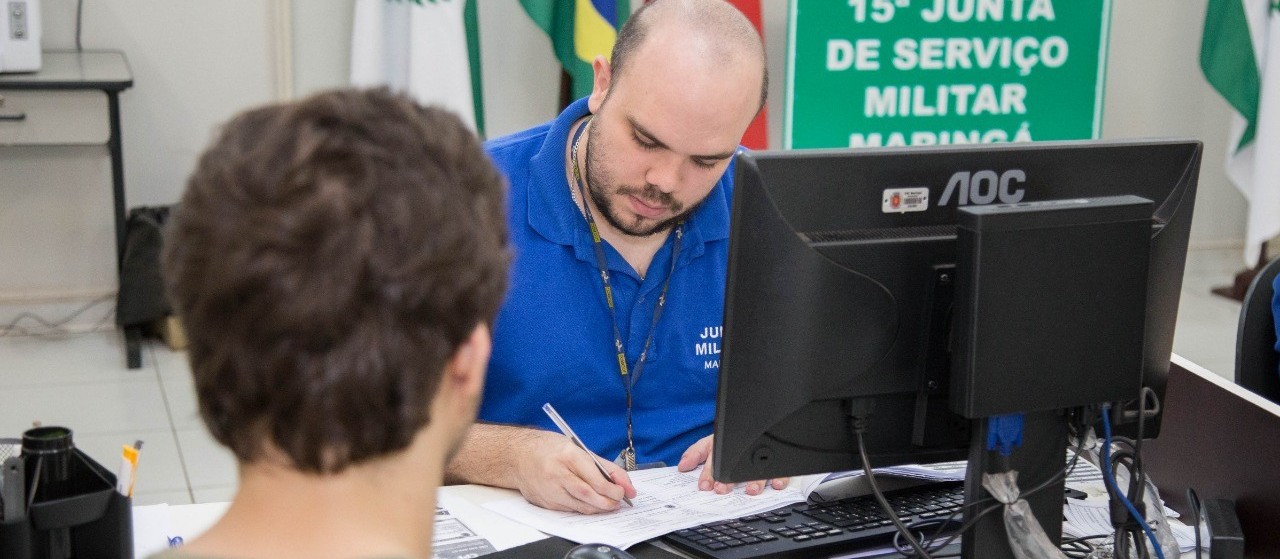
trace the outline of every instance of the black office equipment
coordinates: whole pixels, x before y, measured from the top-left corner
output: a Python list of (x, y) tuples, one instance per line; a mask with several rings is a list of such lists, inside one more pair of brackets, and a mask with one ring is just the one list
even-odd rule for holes
[[(1086, 142), (746, 153), (738, 155), (714, 449), (714, 477), (726, 482), (851, 469), (862, 465), (851, 432), (862, 430), (872, 466), (960, 459), (971, 447), (970, 423), (952, 409), (952, 324), (957, 296), (958, 226), (961, 207), (1001, 204), (1017, 209), (1017, 204), (1130, 195), (1154, 201), (1146, 210), (1147, 272), (1121, 288), (1102, 281), (1096, 289), (1145, 288), (1145, 309), (1140, 327), (1141, 366), (1094, 396), (1111, 398), (1121, 388), (1151, 387), (1162, 396), (1167, 374), (1201, 152), (1200, 143), (1192, 141)], [(1025, 440), (1027, 454), (1053, 456), (1043, 462), (1060, 470), (1063, 447), (1055, 440)], [(1028, 417), (1028, 433), (1052, 428), (1062, 420), (1041, 415)], [(1145, 424), (1145, 435), (1154, 437), (1160, 425), (1156, 419)], [(985, 423), (978, 423), (973, 438), (985, 431)], [(1008, 347), (1010, 356), (1023, 348)]]
[[(871, 495), (864, 495), (823, 503), (805, 503), (787, 506), (764, 513), (677, 531), (664, 537), (664, 541), (693, 554), (714, 559), (746, 559), (759, 557), (804, 559), (822, 556), (852, 547), (884, 547), (892, 544), (897, 531)], [(921, 531), (931, 536), (937, 534), (940, 541), (953, 533), (964, 520), (960, 510), (964, 498), (962, 482), (942, 482), (889, 491), (885, 494), (898, 516), (913, 524), (922, 523)]]
[[(485, 555), (486, 559), (523, 559), (539, 557), (561, 557), (570, 550), (578, 546), (575, 542), (556, 536), (552, 536), (526, 544)], [(681, 556), (648, 542), (643, 542), (629, 548), (627, 552), (637, 559), (681, 559)]]
[(1240, 522), (1236, 513), (1234, 501), (1227, 499), (1208, 499), (1202, 503), (1201, 514), (1208, 533), (1208, 543), (1210, 551), (1210, 559), (1244, 559), (1245, 541)]
[[(0, 522), (0, 556), (9, 559), (128, 559), (133, 557), (131, 500), (116, 491), (116, 477), (74, 446), (70, 430), (62, 427), (38, 427), (23, 433), (21, 458), (25, 472), (22, 485), (25, 502), (19, 514), (11, 516), (6, 498), (6, 515)], [(9, 482), (6, 478), (6, 497)]]
[(957, 301), (952, 343), (951, 408), (968, 419), (1132, 399), (1139, 392), (1151, 228), (1152, 202), (1134, 195), (962, 208), (958, 216)]
[(1235, 382), (1275, 402), (1280, 402), (1280, 355), (1276, 350), (1276, 330), (1272, 307), (1274, 294), (1273, 283), (1280, 270), (1280, 257), (1266, 265), (1255, 277), (1250, 286), (1243, 302), (1239, 319), (1236, 345)]
[(632, 555), (611, 545), (595, 543), (593, 544), (581, 544), (571, 549), (564, 555), (564, 559), (636, 559)]
[[(1022, 492), (1050, 540), (1061, 539), (1061, 495), (1064, 480), (1057, 476), (1061, 467), (1054, 459), (1068, 445), (1068, 418), (1060, 410), (1135, 398), (1140, 392), (1152, 202), (1132, 195), (963, 208), (959, 211), (955, 307), (952, 335), (951, 409), (977, 425), (969, 456), (968, 492), (973, 501), (991, 497), (982, 484), (982, 474), (1016, 470)], [(1022, 446), (1016, 451), (988, 453), (992, 417), (1020, 413)], [(1007, 541), (1005, 522), (995, 514), (980, 519), (966, 536), (974, 548), (988, 550)], [(1028, 488), (1049, 484), (1041, 494), (1029, 495)]]

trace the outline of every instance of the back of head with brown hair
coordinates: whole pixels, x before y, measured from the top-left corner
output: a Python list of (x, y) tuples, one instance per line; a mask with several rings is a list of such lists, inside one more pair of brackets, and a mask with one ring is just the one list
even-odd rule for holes
[(214, 437), (245, 463), (261, 459), (269, 448), (279, 449), (298, 470), (328, 473), (405, 448), (429, 420), (428, 411), (448, 359), (478, 324), (492, 322), (505, 290), (509, 257), (504, 214), (504, 183), (475, 138), (452, 113), (419, 106), (406, 97), (383, 90), (337, 90), (296, 102), (251, 110), (232, 119), (200, 159), (167, 233), (163, 264), (169, 297), (188, 331), (192, 369), (202, 417)]

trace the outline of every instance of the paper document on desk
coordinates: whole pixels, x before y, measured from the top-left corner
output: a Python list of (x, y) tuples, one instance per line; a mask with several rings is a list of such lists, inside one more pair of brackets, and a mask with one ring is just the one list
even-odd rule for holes
[(678, 530), (706, 523), (759, 513), (804, 500), (805, 496), (802, 490), (793, 485), (783, 490), (766, 489), (758, 496), (748, 496), (742, 483), (726, 496), (696, 489), (701, 467), (685, 474), (674, 467), (633, 471), (629, 475), (638, 492), (633, 507), (624, 507), (614, 512), (592, 515), (547, 510), (530, 504), (521, 497), (487, 503), (485, 507), (511, 519), (541, 531), (579, 543), (604, 543), (625, 549), (635, 544)]
[(443, 492), (438, 492), (432, 544), (433, 559), (469, 559), (518, 546), (545, 538), (543, 534), (526, 526), (510, 522), (465, 500)]
[(888, 475), (902, 477), (914, 478), (931, 481), (963, 481), (966, 475), (967, 461), (954, 461), (929, 464), (916, 464), (878, 468), (872, 470), (879, 475)]
[(1075, 469), (1066, 477), (1065, 484), (1067, 488), (1084, 492), (1089, 498), (1104, 497), (1108, 495), (1101, 470), (1094, 464), (1086, 460), (1082, 457), (1077, 463)]
[(437, 505), (434, 521), (432, 552), (433, 559), (470, 559), (498, 551), (488, 540), (478, 535), (461, 520), (455, 516), (446, 508)]
[[(873, 470), (883, 491), (890, 491), (897, 488), (921, 485), (920, 481), (929, 482), (940, 482), (963, 481), (966, 469), (966, 462), (962, 461), (928, 464), (915, 464), (878, 468)], [(803, 491), (811, 502), (823, 502), (870, 494), (870, 486), (866, 483), (864, 470), (859, 469), (816, 476)], [(893, 478), (907, 482), (895, 484)]]
[(142, 558), (179, 546), (185, 541), (190, 541), (201, 535), (220, 520), (231, 503), (217, 502), (211, 503), (172, 505), (164, 504), (135, 506), (132, 510), (132, 526), (135, 557)]
[(135, 557), (148, 557), (153, 554), (159, 553), (169, 548), (169, 539), (174, 533), (167, 504), (158, 504), (132, 507), (132, 534), (134, 541)]
[[(929, 481), (964, 481), (967, 463), (963, 461), (955, 461), (930, 464), (914, 464), (877, 468), (872, 470), (878, 476), (886, 476), (919, 479)], [(818, 479), (816, 483), (825, 483), (839, 479), (866, 476), (863, 469), (830, 473)]]
[[(878, 480), (882, 477), (891, 477), (917, 479), (928, 481), (964, 481), (967, 470), (967, 460), (925, 464), (915, 464), (878, 468), (874, 470)], [(1065, 481), (1066, 487), (1083, 491), (1092, 497), (1108, 494), (1103, 484), (1101, 470), (1081, 458)], [(829, 485), (833, 482), (844, 479), (853, 479), (866, 476), (863, 469), (832, 473), (818, 479), (805, 491), (806, 496), (817, 489), (818, 497), (810, 496), (811, 500), (822, 500), (819, 498), (842, 498), (848, 495), (839, 494), (828, 496), (822, 492), (820, 485)], [(1069, 451), (1065, 455), (1065, 463), (1070, 463), (1073, 454)]]
[[(1111, 522), (1109, 499), (1103, 498), (1067, 499), (1064, 511), (1063, 536), (1082, 537), (1100, 535), (1110, 535), (1115, 532)], [(1172, 517), (1167, 517), (1166, 520), (1183, 553), (1195, 550), (1195, 529), (1184, 524)], [(1171, 510), (1166, 508), (1166, 513)]]

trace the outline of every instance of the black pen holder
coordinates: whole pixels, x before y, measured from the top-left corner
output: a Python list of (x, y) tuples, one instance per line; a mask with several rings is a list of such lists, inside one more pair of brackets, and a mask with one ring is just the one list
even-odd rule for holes
[(59, 427), (40, 427), (24, 433), (21, 459), (23, 490), (19, 493), (12, 490), (5, 491), (6, 495), (20, 494), (25, 501), (19, 504), (5, 503), (6, 515), (0, 523), (0, 558), (11, 559), (133, 559), (131, 499), (116, 491), (116, 476), (72, 445), (70, 430)]

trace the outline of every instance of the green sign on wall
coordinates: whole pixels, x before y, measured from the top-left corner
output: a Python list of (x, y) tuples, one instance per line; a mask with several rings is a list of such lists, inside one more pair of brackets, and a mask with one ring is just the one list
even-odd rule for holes
[(1009, 141), (1095, 139), (1100, 135), (1110, 0), (804, 0), (791, 0), (790, 7), (784, 144), (786, 148), (848, 147), (1004, 142)]

